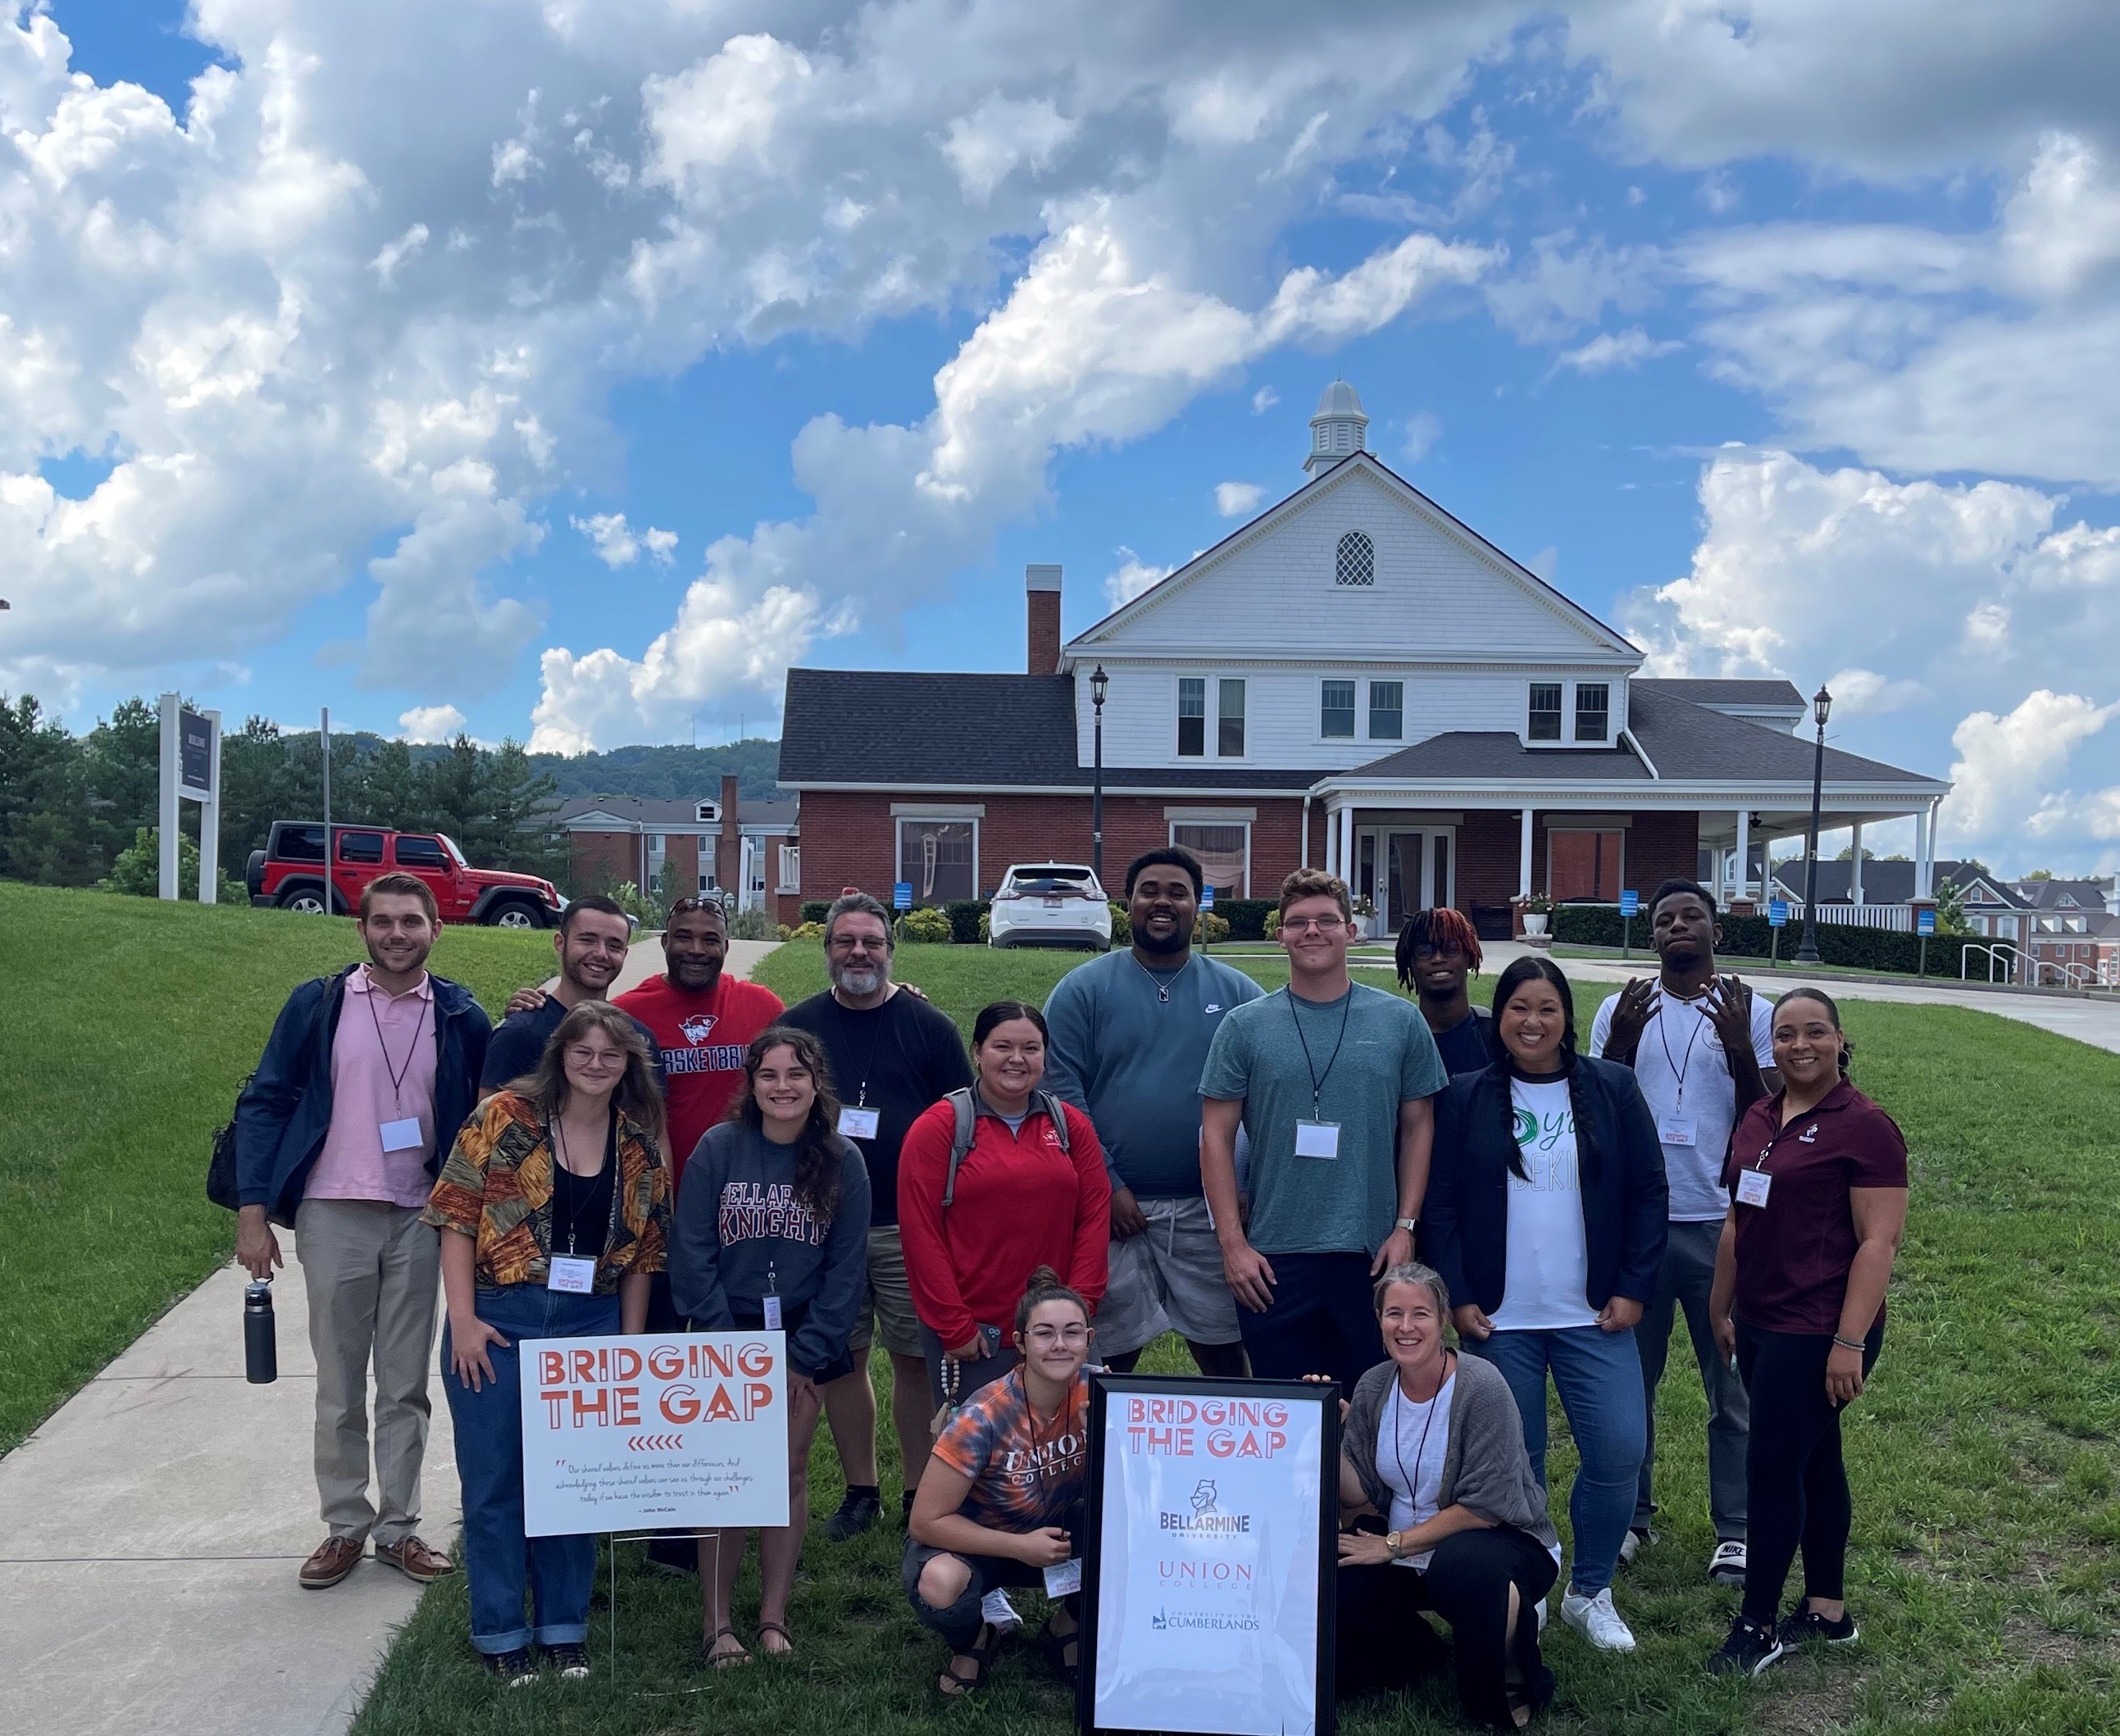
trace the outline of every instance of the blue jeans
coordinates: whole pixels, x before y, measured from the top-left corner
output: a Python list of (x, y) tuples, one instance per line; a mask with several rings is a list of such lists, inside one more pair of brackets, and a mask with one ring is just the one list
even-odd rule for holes
[[(474, 1392), (457, 1378), (451, 1364), (451, 1334), (445, 1326), (441, 1347), (441, 1375), (453, 1423), (474, 1646), (481, 1654), (497, 1655), (537, 1644), (546, 1646), (583, 1643), (597, 1561), (595, 1535), (525, 1538), (518, 1347), (524, 1339), (606, 1335), (621, 1330), (618, 1297), (570, 1295), (526, 1284), (477, 1290), (476, 1313), (509, 1339), (508, 1348), (490, 1344), (486, 1352), (496, 1379)], [(523, 1622), (526, 1586), (534, 1608), (534, 1625)]]
[(1646, 1446), (1646, 1423), (1639, 1356), (1632, 1329), (1608, 1334), (1595, 1325), (1569, 1329), (1496, 1331), (1483, 1342), (1465, 1338), (1460, 1348), (1494, 1364), (1508, 1381), (1520, 1413), (1531, 1468), (1544, 1487), (1547, 1438), (1546, 1386), (1549, 1368), (1578, 1451), (1580, 1464), (1569, 1504), (1574, 1545), (1570, 1589), (1591, 1597), (1609, 1586), (1634, 1510), (1637, 1486)]

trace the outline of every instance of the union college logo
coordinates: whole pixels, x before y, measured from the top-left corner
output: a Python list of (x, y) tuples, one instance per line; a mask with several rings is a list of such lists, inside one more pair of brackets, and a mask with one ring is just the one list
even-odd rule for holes
[(687, 1040), (695, 1045), (704, 1043), (718, 1021), (718, 1015), (702, 1014), (689, 1017), (681, 1022), (680, 1029)]

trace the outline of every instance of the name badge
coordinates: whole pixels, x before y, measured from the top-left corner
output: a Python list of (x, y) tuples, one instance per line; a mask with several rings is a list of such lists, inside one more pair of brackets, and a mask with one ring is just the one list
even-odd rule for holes
[(379, 1128), (382, 1148), (385, 1153), (420, 1148), (424, 1144), (419, 1121), (416, 1117), (401, 1119), (384, 1122)]
[(880, 1110), (876, 1107), (843, 1105), (839, 1112), (837, 1130), (840, 1135), (849, 1139), (872, 1140), (878, 1136), (880, 1124)]
[(1332, 1160), (1338, 1157), (1340, 1126), (1337, 1122), (1299, 1120), (1295, 1129), (1295, 1154), (1299, 1158)]
[(763, 1298), (764, 1330), (777, 1331), (783, 1330), (782, 1299), (776, 1294), (769, 1294)]
[(554, 1255), (549, 1263), (548, 1290), (563, 1293), (587, 1295), (593, 1293), (597, 1262), (593, 1258), (557, 1256)]
[(1739, 1203), (1755, 1207), (1764, 1207), (1768, 1202), (1772, 1179), (1769, 1174), (1757, 1169), (1746, 1169), (1740, 1172), (1737, 1178), (1736, 1197)]
[(1660, 1142), (1667, 1145), (1691, 1147), (1696, 1144), (1695, 1121), (1693, 1116), (1675, 1115), (1663, 1118), (1659, 1123), (1658, 1130)]
[(1083, 1567), (1081, 1558), (1074, 1557), (1059, 1564), (1046, 1567), (1043, 1571), (1045, 1593), (1051, 1599), (1074, 1594), (1081, 1590), (1083, 1581)]

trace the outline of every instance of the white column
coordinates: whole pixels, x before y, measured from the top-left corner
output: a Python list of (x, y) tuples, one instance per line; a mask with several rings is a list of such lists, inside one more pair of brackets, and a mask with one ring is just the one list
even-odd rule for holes
[(1328, 800), (1323, 810), (1323, 869), (1327, 875), (1335, 872), (1334, 866), (1337, 852), (1337, 811)]
[(1312, 798), (1307, 792), (1303, 799), (1300, 810), (1299, 866), (1307, 870), (1310, 865), (1310, 824), (1312, 815)]
[(1748, 808), (1740, 807), (1736, 816), (1735, 898), (1742, 900), (1749, 897), (1750, 815)]
[(1915, 813), (1915, 865), (1914, 897), (1918, 899), (1930, 897), (1931, 874), (1931, 810), (1926, 806)]
[(1351, 887), (1353, 884), (1355, 855), (1355, 810), (1351, 801), (1341, 809), (1340, 818), (1340, 859), (1337, 874)]
[(218, 830), (220, 821), (221, 731), (221, 715), (217, 710), (203, 713), (212, 728), (209, 761), (208, 799), (202, 805), (198, 898), (202, 904), (216, 903), (218, 875)]
[(1533, 882), (1533, 810), (1528, 805), (1521, 811), (1519, 895), (1527, 898), (1532, 894)]
[(180, 801), (178, 793), (181, 748), (179, 717), (179, 696), (174, 693), (162, 694), (160, 703), (159, 897), (173, 901), (179, 898)]
[(1851, 847), (1851, 898), (1853, 904), (1859, 907), (1865, 903), (1863, 884), (1863, 826), (1858, 822), (1853, 825)]

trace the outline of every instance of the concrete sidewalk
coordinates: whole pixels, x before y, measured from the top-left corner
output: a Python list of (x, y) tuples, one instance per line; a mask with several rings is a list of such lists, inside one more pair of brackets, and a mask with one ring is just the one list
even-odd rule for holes
[[(275, 1283), (280, 1379), (258, 1387), (244, 1380), (241, 1308), (246, 1275), (231, 1264), (183, 1301), (0, 1464), (0, 1511), (7, 1516), (0, 1562), (0, 1729), (43, 1736), (327, 1736), (347, 1728), (396, 1627), (412, 1613), (421, 1588), (370, 1558), (337, 1588), (312, 1593), (297, 1585), (297, 1567), (324, 1535), (310, 1464), (315, 1380), (301, 1278), (285, 1232), (288, 1269)], [(424, 1538), (439, 1548), (453, 1544), (459, 1519), (448, 1409), (437, 1378), (430, 1384), (435, 1417), (425, 1460)]]
[[(0, 1734), (18, 1736), (339, 1736), (349, 1725), (398, 1626), (412, 1613), (421, 1589), (371, 1557), (332, 1590), (301, 1590), (295, 1571), (323, 1536), (312, 1469), (314, 1382), (305, 1299), (291, 1233), (280, 1232), (287, 1266), (274, 1284), (280, 1379), (257, 1387), (244, 1380), (241, 1270), (230, 1264), (184, 1299), (0, 1464)], [(460, 1515), (449, 1419), (438, 1374), (429, 1383), (434, 1418), (425, 1460), (423, 1537), (438, 1548), (453, 1547)], [(663, 968), (658, 936), (635, 946), (621, 983), (628, 987)], [(742, 977), (778, 943), (731, 944), (728, 972)]]

